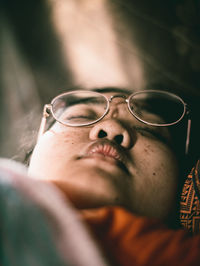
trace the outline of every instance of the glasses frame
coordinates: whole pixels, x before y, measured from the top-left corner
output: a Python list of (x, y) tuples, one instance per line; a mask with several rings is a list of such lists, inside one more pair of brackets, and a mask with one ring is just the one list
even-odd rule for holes
[[(131, 94), (127, 97), (127, 96), (121, 93), (107, 97), (103, 94), (99, 92), (94, 91), (90, 91), (94, 94), (100, 95), (102, 97), (106, 100), (107, 104), (107, 105), (106, 109), (104, 113), (101, 117), (94, 121), (82, 124), (76, 124), (76, 125), (68, 123), (64, 123), (57, 118), (56, 117), (53, 111), (53, 105), (57, 99), (63, 96), (74, 93), (80, 93), (91, 92), (87, 90), (74, 90), (76, 91), (71, 91), (60, 94), (52, 99), (51, 103), (49, 104), (45, 104), (43, 110), (43, 114), (38, 133), (38, 135), (37, 142), (44, 133), (45, 132), (46, 120), (50, 115), (51, 114), (56, 121), (66, 126), (73, 127), (80, 127), (92, 125), (98, 122), (104, 118), (108, 113), (110, 109), (110, 104), (114, 98), (123, 98), (127, 104), (129, 112), (139, 121), (145, 124), (150, 126), (163, 127), (171, 126), (176, 124), (180, 122), (186, 114), (188, 116), (187, 127), (186, 143), (185, 148), (185, 154), (188, 154), (189, 149), (190, 137), (191, 126), (190, 109), (189, 109), (187, 104), (184, 102), (182, 98), (175, 94), (170, 92), (159, 90), (143, 90), (135, 92)], [(159, 93), (167, 95), (177, 99), (183, 104), (183, 112), (180, 118), (176, 121), (171, 123), (161, 124), (154, 123), (148, 122), (142, 119), (135, 114), (132, 110), (130, 104), (130, 100), (136, 95), (141, 94), (144, 93)]]

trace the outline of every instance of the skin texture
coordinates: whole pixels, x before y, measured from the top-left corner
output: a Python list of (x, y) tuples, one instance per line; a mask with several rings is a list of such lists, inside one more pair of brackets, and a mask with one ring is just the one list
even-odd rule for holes
[[(42, 136), (35, 147), (31, 160), (29, 168), (29, 173), (31, 177), (37, 178), (55, 183), (74, 204), (77, 208), (86, 209), (109, 205), (120, 205), (137, 214), (158, 218), (164, 220), (172, 214), (174, 210), (174, 203), (176, 199), (178, 178), (179, 174), (178, 164), (175, 155), (167, 143), (170, 142), (170, 136), (167, 128), (148, 127), (144, 124), (136, 120), (130, 113), (123, 98), (115, 98), (111, 103), (109, 113), (100, 121), (93, 125), (82, 127), (70, 127), (55, 123), (53, 127)], [(164, 136), (164, 140), (149, 131), (153, 130)], [(111, 93), (104, 93), (107, 97), (118, 93), (115, 92)]]

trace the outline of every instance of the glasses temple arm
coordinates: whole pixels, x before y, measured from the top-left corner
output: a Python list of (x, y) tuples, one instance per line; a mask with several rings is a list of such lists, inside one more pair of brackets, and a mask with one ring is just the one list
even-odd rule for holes
[(49, 106), (48, 104), (44, 106), (43, 111), (43, 115), (41, 120), (40, 127), (38, 132), (37, 141), (38, 142), (40, 138), (44, 133), (46, 124), (46, 120), (49, 115), (49, 112), (48, 114), (47, 109), (50, 109), (50, 104)]
[(190, 140), (191, 126), (191, 119), (189, 115), (187, 125), (187, 132), (186, 141), (185, 150), (185, 154), (188, 155), (189, 150)]

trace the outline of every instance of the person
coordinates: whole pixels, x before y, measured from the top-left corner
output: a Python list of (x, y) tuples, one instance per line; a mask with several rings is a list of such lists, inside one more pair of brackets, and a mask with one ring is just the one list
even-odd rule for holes
[[(172, 222), (177, 225), (177, 210), (180, 188), (183, 184), (182, 172), (181, 167), (185, 162), (189, 147), (189, 134), (191, 122), (185, 102), (178, 96), (165, 91), (148, 90), (133, 92), (118, 88), (105, 88), (94, 90), (81, 90), (64, 93), (54, 98), (50, 104), (45, 106), (38, 141), (34, 149), (29, 166), (29, 176), (55, 185), (74, 205), (88, 224), (104, 252), (113, 265), (176, 265), (196, 265), (200, 258), (199, 247), (200, 236), (191, 237), (189, 233), (179, 228), (175, 230), (171, 226)], [(45, 132), (46, 118), (52, 114), (55, 123)], [(179, 129), (186, 131), (181, 138)], [(185, 149), (179, 149), (182, 145)]]

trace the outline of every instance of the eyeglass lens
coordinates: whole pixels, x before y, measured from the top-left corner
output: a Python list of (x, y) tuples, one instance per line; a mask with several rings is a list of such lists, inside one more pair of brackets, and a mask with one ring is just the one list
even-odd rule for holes
[(62, 123), (70, 125), (86, 125), (94, 122), (100, 119), (105, 113), (107, 109), (107, 104), (108, 106), (107, 100), (104, 96), (98, 93), (88, 91), (85, 92), (74, 92), (58, 97), (55, 101), (52, 106), (52, 110), (55, 118)]
[(149, 123), (154, 124), (172, 124), (179, 120), (182, 116), (184, 113), (184, 104), (179, 98), (172, 94), (170, 94), (163, 92), (147, 92), (149, 91), (145, 92), (138, 93), (134, 95), (130, 98), (130, 108), (132, 113), (137, 117)]
[[(56, 120), (64, 124), (75, 126), (78, 125), (87, 125), (95, 122), (101, 119), (105, 114), (108, 108), (108, 101), (102, 94), (94, 92), (88, 91), (78, 92), (74, 91), (74, 92), (64, 94), (55, 98), (52, 104), (52, 111), (54, 116)], [(174, 95), (166, 93), (156, 92), (152, 92), (143, 92), (134, 94), (130, 97), (129, 102), (129, 108), (133, 115), (147, 123), (163, 125), (166, 124), (170, 124), (174, 123), (179, 120), (182, 116), (184, 112), (184, 104), (179, 98)]]

